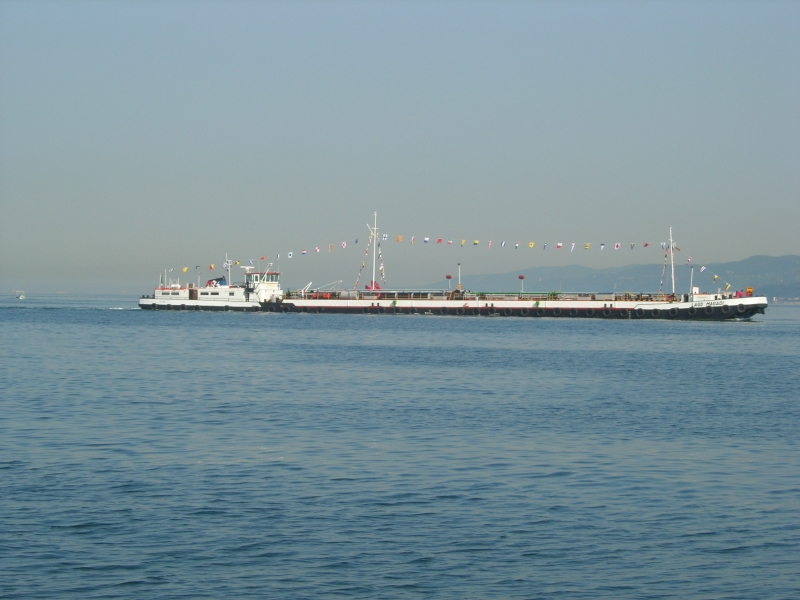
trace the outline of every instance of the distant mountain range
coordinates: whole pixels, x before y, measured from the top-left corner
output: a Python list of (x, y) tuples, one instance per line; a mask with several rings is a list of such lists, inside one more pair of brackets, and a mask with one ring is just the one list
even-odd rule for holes
[[(461, 278), (465, 288), (472, 291), (515, 291), (519, 289), (518, 275), (524, 275), (525, 290), (532, 292), (563, 291), (575, 291), (610, 292), (614, 291), (653, 292), (658, 290), (662, 273), (662, 265), (647, 264), (614, 268), (596, 269), (580, 266), (548, 267), (538, 267), (494, 275), (478, 275)], [(737, 290), (752, 286), (757, 294), (769, 297), (790, 298), (800, 297), (800, 256), (792, 255), (778, 257), (758, 255), (740, 261), (706, 265), (706, 271), (700, 274), (700, 265), (694, 265), (694, 284), (704, 291), (715, 291), (728, 283)], [(676, 292), (689, 292), (690, 268), (682, 264), (675, 266), (676, 276)], [(669, 264), (664, 274), (663, 291), (670, 291)], [(425, 287), (441, 289), (448, 287), (446, 280)], [(713, 284), (713, 274), (720, 276)]]

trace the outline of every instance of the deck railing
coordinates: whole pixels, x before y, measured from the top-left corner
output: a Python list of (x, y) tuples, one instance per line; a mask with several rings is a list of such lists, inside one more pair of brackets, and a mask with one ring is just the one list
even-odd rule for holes
[[(483, 292), (444, 290), (288, 290), (285, 295), (285, 299), (364, 300), (446, 300), (477, 301), (512, 301), (510, 300), (537, 302), (554, 301), (625, 301), (654, 302), (687, 301), (686, 295), (673, 296), (669, 294), (624, 292), (620, 293), (542, 292)], [(730, 294), (723, 294), (719, 298), (731, 296)]]

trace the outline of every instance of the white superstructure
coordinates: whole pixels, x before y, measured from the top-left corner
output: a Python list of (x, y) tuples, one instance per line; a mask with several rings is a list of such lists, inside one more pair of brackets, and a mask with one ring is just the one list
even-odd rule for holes
[(244, 282), (236, 284), (230, 283), (231, 267), (226, 259), (227, 276), (208, 280), (204, 286), (197, 286), (192, 283), (181, 284), (180, 280), (170, 281), (166, 284), (162, 282), (154, 291), (152, 296), (143, 296), (139, 301), (139, 306), (144, 309), (169, 310), (223, 310), (260, 311), (263, 303), (278, 303), (282, 301), (284, 293), (280, 286), (280, 272), (271, 270), (272, 264), (267, 265), (266, 271), (257, 271), (251, 266), (242, 266), (244, 273)]

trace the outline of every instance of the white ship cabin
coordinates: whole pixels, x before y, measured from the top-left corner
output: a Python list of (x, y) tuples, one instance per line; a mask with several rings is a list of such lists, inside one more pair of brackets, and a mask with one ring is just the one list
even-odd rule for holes
[(235, 284), (229, 285), (225, 276), (208, 280), (204, 286), (197, 286), (193, 283), (181, 284), (179, 280), (170, 280), (169, 285), (162, 285), (155, 289), (153, 299), (173, 302), (178, 301), (194, 301), (214, 303), (245, 302), (253, 303), (272, 302), (280, 301), (284, 295), (283, 291), (280, 287), (280, 273), (275, 271), (254, 272), (253, 267), (242, 267), (245, 271), (245, 279), (244, 284)]
[(245, 288), (250, 294), (250, 299), (260, 302), (275, 302), (283, 299), (284, 293), (280, 286), (280, 272), (268, 270), (263, 272), (258, 272), (252, 271), (253, 267), (243, 267), (245, 270)]

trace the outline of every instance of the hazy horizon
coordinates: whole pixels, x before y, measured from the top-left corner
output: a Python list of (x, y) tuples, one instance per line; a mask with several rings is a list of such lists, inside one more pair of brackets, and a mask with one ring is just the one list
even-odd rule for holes
[[(229, 255), (242, 261), (281, 253), (280, 267), (288, 285), (355, 281), (374, 210), (378, 212), (388, 281), (396, 287), (439, 280), (459, 262), (466, 273), (489, 274), (533, 267), (578, 264), (594, 268), (663, 262), (660, 246), (673, 225), (677, 244), (698, 263), (728, 262), (752, 256), (797, 254), (800, 201), (800, 4), (784, 2), (699, 3), (568, 3), (166, 2), (162, 3), (4, 2), (0, 14), (0, 291), (51, 286), (67, 289), (106, 279), (122, 292), (145, 293), (163, 269), (202, 268), (202, 280)], [(454, 247), (423, 246), (424, 237), (453, 239)]]

